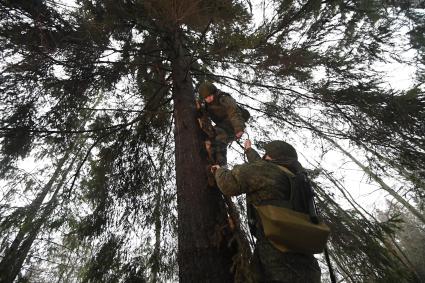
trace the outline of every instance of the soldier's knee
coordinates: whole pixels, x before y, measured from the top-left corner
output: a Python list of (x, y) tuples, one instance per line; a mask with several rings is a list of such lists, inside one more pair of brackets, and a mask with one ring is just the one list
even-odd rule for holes
[(228, 142), (228, 140), (226, 136), (216, 136), (216, 141), (223, 144), (227, 144)]
[(222, 143), (227, 143), (228, 138), (228, 134), (222, 129), (217, 127), (215, 131), (216, 131), (216, 135), (215, 140)]

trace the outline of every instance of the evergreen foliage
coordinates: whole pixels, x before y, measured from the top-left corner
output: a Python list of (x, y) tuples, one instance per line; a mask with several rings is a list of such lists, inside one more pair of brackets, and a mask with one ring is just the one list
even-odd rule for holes
[[(325, 220), (332, 228), (329, 250), (339, 278), (349, 282), (411, 282), (422, 279), (423, 271), (410, 266), (419, 258), (399, 229), (416, 219), (418, 240), (424, 224), (425, 132), (425, 56), (425, 7), (420, 1), (282, 0), (255, 2), (234, 0), (183, 0), (179, 1), (145, 0), (79, 0), (71, 4), (57, 0), (0, 0), (0, 108), (0, 282), (41, 282), (155, 282), (205, 276), (202, 271), (225, 266), (229, 269), (211, 279), (223, 282), (231, 276), (242, 282), (248, 279), (246, 257), (249, 252), (235, 253), (234, 247), (244, 245), (246, 229), (238, 227), (236, 233), (230, 233), (225, 214), (245, 211), (239, 200), (237, 207), (207, 186), (204, 168), (190, 174), (181, 174), (205, 165), (206, 159), (195, 118), (195, 91), (200, 82), (208, 79), (230, 92), (254, 114), (249, 126), (250, 135), (259, 143), (277, 137), (293, 142), (306, 138), (307, 147), (325, 156), (330, 150), (340, 152), (361, 168), (372, 183), (390, 194), (406, 211), (402, 219), (394, 217), (378, 221), (349, 195), (343, 182), (319, 162), (309, 159), (319, 200), (318, 205)], [(397, 64), (415, 68), (412, 87), (401, 89), (390, 86), (380, 66)], [(260, 22), (253, 19), (252, 9), (262, 9), (269, 15)], [(198, 263), (191, 271), (181, 264), (185, 261)], [(30, 171), (22, 165), (29, 159), (36, 165)], [(338, 197), (349, 203), (348, 207), (340, 205)]]

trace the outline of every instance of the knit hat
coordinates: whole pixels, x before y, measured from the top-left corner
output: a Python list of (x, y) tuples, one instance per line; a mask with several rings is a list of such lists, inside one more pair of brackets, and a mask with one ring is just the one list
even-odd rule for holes
[(295, 148), (289, 144), (283, 141), (277, 140), (270, 142), (264, 146), (265, 151), (267, 155), (274, 159), (280, 159), (289, 158), (297, 160), (297, 154)]

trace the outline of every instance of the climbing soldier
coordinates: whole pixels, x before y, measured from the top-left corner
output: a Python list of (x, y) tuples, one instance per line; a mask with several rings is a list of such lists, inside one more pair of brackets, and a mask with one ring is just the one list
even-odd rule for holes
[(219, 90), (215, 85), (209, 82), (203, 82), (199, 88), (199, 92), (200, 98), (206, 103), (203, 103), (203, 109), (209, 117), (215, 124), (213, 128), (214, 132), (214, 137), (211, 138), (212, 152), (214, 164), (225, 165), (227, 164), (227, 145), (233, 141), (239, 139), (243, 135), (245, 128), (245, 123), (249, 118), (249, 112), (241, 107), (237, 105), (236, 101), (228, 94)]
[(262, 159), (257, 152), (251, 147), (251, 143), (248, 139), (244, 145), (248, 163), (236, 165), (231, 171), (216, 164), (212, 167), (217, 185), (224, 195), (231, 196), (246, 194), (249, 224), (251, 232), (257, 239), (254, 254), (250, 264), (257, 282), (278, 282), (295, 283), (320, 282), (321, 271), (315, 258), (312, 253), (296, 251), (278, 246), (266, 237), (262, 219), (259, 214), (258, 208), (262, 206), (286, 207), (292, 198), (293, 191), (291, 187), (294, 179), (289, 179), (304, 170), (297, 160), (297, 154), (295, 149), (288, 143), (281, 141), (273, 141), (265, 145), (265, 154)]

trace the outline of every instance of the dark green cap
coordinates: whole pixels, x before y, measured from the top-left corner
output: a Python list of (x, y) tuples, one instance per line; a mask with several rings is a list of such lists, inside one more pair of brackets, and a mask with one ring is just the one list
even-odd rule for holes
[(289, 158), (297, 159), (297, 153), (294, 147), (291, 145), (283, 141), (277, 140), (270, 142), (263, 146), (267, 155), (274, 159), (278, 159)]
[(200, 84), (198, 91), (200, 96), (200, 97), (204, 99), (205, 98), (208, 96), (212, 95), (216, 93), (218, 89), (217, 88), (213, 83), (206, 81)]

